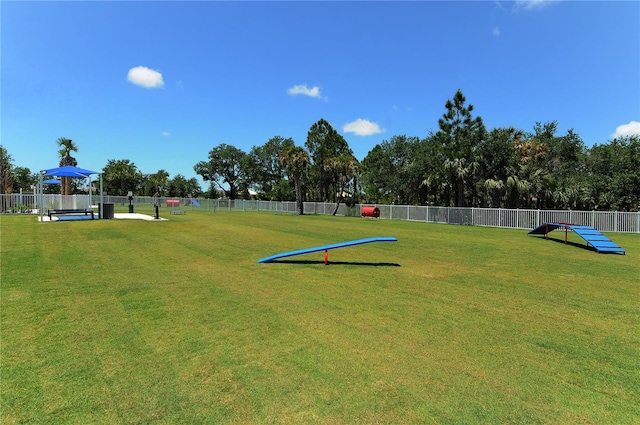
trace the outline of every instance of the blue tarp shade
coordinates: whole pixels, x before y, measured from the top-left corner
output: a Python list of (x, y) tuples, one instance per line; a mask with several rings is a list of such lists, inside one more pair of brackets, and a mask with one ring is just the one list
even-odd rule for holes
[(40, 171), (47, 176), (62, 177), (87, 177), (93, 174), (100, 174), (100, 172), (93, 171), (84, 169), (78, 167), (70, 166), (65, 166), (61, 167), (45, 170)]
[(61, 184), (61, 181), (56, 179), (50, 179), (42, 182), (44, 184)]

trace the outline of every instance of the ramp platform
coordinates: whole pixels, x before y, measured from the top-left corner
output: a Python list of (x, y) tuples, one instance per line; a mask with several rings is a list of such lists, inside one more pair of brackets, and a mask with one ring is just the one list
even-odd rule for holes
[(535, 228), (528, 233), (530, 235), (545, 235), (545, 240), (550, 232), (557, 229), (564, 228), (565, 232), (565, 244), (567, 243), (568, 231), (572, 231), (586, 241), (588, 245), (594, 248), (599, 253), (617, 253), (626, 254), (626, 251), (595, 228), (591, 226), (568, 224), (570, 223), (545, 223)]
[(325, 251), (325, 264), (328, 263), (328, 259), (326, 251), (333, 249), (376, 242), (396, 242), (398, 238), (392, 237), (374, 237), (372, 238), (362, 239), (315, 247), (291, 251), (278, 254), (263, 258), (257, 261), (259, 263), (266, 263), (274, 261), (278, 259), (294, 256), (321, 251)]

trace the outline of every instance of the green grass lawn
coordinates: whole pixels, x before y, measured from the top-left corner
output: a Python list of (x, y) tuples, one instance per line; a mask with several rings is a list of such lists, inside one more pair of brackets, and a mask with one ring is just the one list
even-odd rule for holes
[[(1, 216), (1, 328), (0, 423), (67, 424), (165, 423), (476, 424), (640, 424), (640, 234), (610, 234), (627, 251), (627, 255), (601, 254), (582, 248), (526, 235), (528, 231), (326, 216), (286, 216), (263, 212), (210, 212), (187, 209), (187, 215), (171, 216), (165, 207), (160, 212), (168, 221), (108, 220), (38, 223), (35, 216)], [(288, 258), (286, 262), (256, 264), (258, 259), (281, 252), (373, 236), (396, 236), (399, 242), (362, 245), (329, 251), (330, 266), (323, 265), (323, 252)], [(570, 241), (585, 246), (577, 236), (570, 234)]]

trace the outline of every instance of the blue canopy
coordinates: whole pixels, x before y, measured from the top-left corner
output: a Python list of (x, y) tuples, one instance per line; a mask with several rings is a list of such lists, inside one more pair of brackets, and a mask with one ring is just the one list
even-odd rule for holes
[(61, 167), (45, 170), (40, 171), (47, 176), (64, 177), (83, 177), (85, 178), (93, 174), (100, 174), (100, 172), (93, 171), (84, 169), (78, 167), (70, 166), (65, 166)]
[[(55, 168), (40, 171), (39, 178), (39, 203), (40, 221), (43, 221), (44, 210), (43, 193), (43, 184), (61, 184), (60, 180), (54, 179), (44, 180), (45, 176), (54, 177), (90, 178), (88, 179), (91, 180), (91, 174), (100, 174), (100, 217), (103, 218), (103, 202), (102, 179), (101, 172), (94, 171), (72, 166), (65, 166), (61, 167)], [(92, 205), (92, 191), (89, 189), (89, 205)]]

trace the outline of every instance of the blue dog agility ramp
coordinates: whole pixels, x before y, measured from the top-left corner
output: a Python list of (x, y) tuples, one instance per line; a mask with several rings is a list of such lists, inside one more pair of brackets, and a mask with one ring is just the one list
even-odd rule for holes
[(549, 232), (563, 227), (565, 231), (565, 245), (567, 242), (567, 236), (569, 229), (582, 238), (599, 253), (619, 253), (626, 254), (625, 250), (612, 241), (606, 236), (592, 226), (577, 225), (566, 223), (545, 223), (532, 230), (527, 234), (532, 235), (545, 235), (545, 240), (548, 236)]
[(325, 251), (325, 264), (328, 264), (328, 257), (327, 250), (333, 249), (376, 242), (396, 242), (398, 238), (392, 237), (375, 237), (356, 240), (321, 246), (286, 252), (263, 258), (257, 261), (259, 263), (268, 263), (283, 258), (321, 251)]

